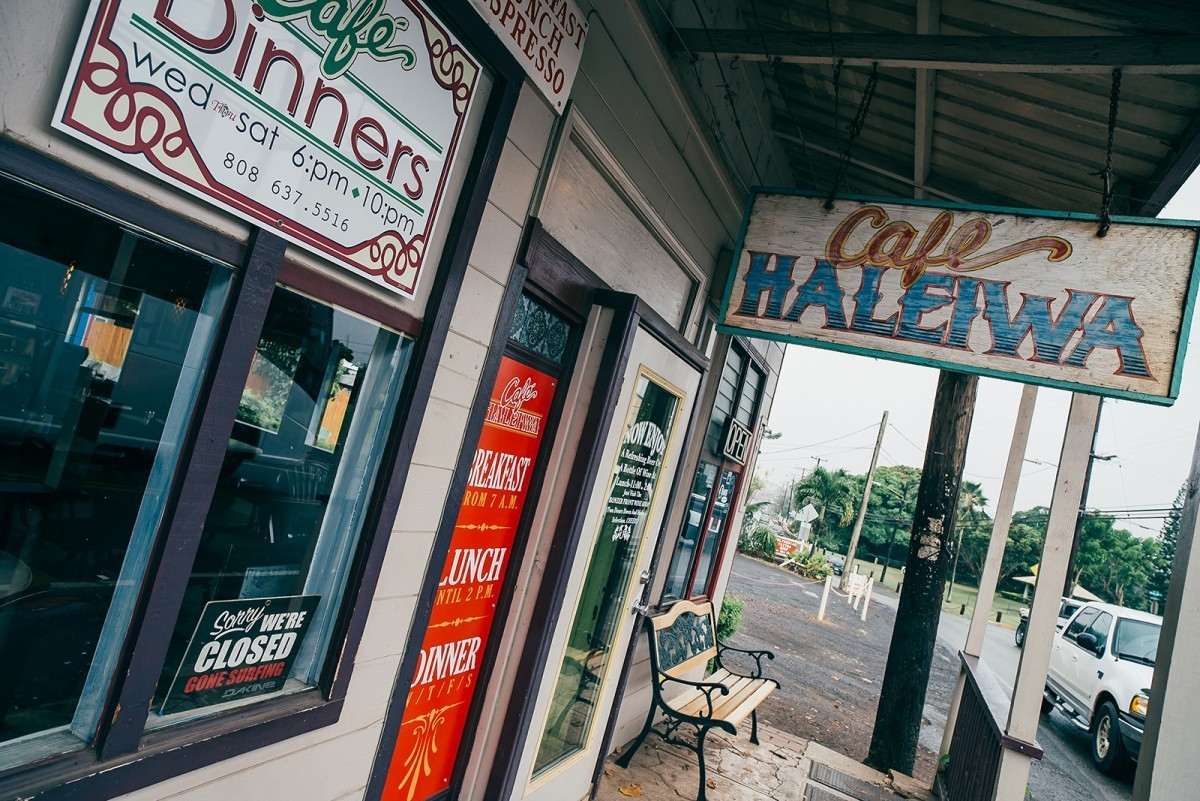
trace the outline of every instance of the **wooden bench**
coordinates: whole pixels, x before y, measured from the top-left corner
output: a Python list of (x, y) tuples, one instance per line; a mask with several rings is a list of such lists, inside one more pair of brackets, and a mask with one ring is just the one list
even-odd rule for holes
[[(651, 730), (667, 742), (681, 745), (695, 751), (699, 760), (699, 801), (706, 800), (706, 773), (703, 747), (706, 734), (714, 728), (736, 734), (736, 726), (749, 715), (752, 721), (750, 742), (758, 744), (756, 708), (780, 683), (762, 676), (762, 658), (774, 659), (773, 652), (729, 648), (716, 640), (716, 622), (712, 603), (678, 601), (664, 614), (645, 618), (650, 647), (653, 699), (643, 730), (616, 763), (625, 768)], [(747, 653), (755, 659), (757, 667), (751, 675), (735, 673), (722, 664), (721, 657), (724, 652)], [(705, 664), (714, 659), (715, 671), (702, 681), (686, 680), (684, 675)], [(677, 738), (675, 734), (684, 724), (696, 727), (696, 741)], [(664, 729), (655, 728), (654, 721), (659, 710), (664, 714)]]

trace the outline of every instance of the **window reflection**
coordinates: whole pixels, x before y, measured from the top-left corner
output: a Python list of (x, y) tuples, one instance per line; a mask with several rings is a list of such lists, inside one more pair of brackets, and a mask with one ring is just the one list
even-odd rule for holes
[(398, 394), (410, 341), (375, 323), (283, 288), (276, 288), (244, 387), (184, 600), (159, 683), (154, 712), (161, 708), (205, 605), (211, 601), (305, 595), (322, 596), (314, 624), (301, 647), (305, 655), (294, 672), (303, 684), (310, 683), (321, 662), (315, 647), (327, 636), (370, 489)]
[(191, 410), (193, 388), (208, 347), (208, 332), (228, 274), (224, 268), (138, 237), (92, 215), (25, 190), (0, 185), (0, 742), (65, 725), (72, 720), (143, 505), (156, 503), (170, 475), (170, 466), (152, 471), (157, 459), (173, 464), (178, 434)]

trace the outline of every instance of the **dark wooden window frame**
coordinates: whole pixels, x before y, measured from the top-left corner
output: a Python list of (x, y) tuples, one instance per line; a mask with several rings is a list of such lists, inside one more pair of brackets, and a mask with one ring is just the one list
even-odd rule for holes
[[(522, 70), (466, 0), (437, 0), (437, 11), (492, 70), (495, 82), (483, 110), (480, 136), (470, 157), (467, 176), (448, 225), (447, 247), (435, 272), (424, 322), (334, 282), (284, 262), (287, 243), (267, 230), (253, 228), (248, 244), (236, 241), (16, 143), (0, 137), (0, 175), (83, 208), (149, 236), (234, 266), (234, 278), (218, 325), (192, 421), (185, 436), (164, 517), (120, 659), (104, 700), (105, 714), (88, 747), (39, 760), (0, 773), (0, 796), (55, 801), (108, 799), (334, 723), (339, 719), (416, 441), (476, 235), (524, 78)], [(369, 316), (416, 338), (395, 424), (389, 433), (356, 553), (353, 558), (325, 669), (315, 689), (267, 699), (230, 712), (149, 732), (143, 731), (150, 700), (182, 596), (244, 383), (274, 288), (279, 281)]]
[[(736, 504), (743, 484), (744, 466), (728, 460), (701, 457), (696, 466), (697, 471), (702, 463), (712, 464), (718, 469), (713, 488), (706, 503), (702, 518), (702, 530), (693, 553), (683, 591), (679, 599), (660, 599), (657, 608), (661, 610), (676, 600), (685, 600), (700, 601), (711, 600), (712, 579), (724, 556), (728, 543), (733, 508)], [(708, 591), (699, 594), (695, 591), (698, 575), (701, 552), (709, 536), (708, 525), (711, 520), (722, 474), (727, 471), (733, 471), (738, 477), (731, 495), (730, 516), (726, 518), (726, 524), (719, 535), (721, 539), (713, 556), (713, 560), (709, 567)]]

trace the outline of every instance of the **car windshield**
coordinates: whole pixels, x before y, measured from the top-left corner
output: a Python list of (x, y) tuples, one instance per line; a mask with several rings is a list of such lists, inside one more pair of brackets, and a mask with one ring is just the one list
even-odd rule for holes
[(1123, 618), (1117, 624), (1113, 651), (1117, 656), (1127, 658), (1153, 666), (1159, 642), (1160, 625), (1152, 622)]

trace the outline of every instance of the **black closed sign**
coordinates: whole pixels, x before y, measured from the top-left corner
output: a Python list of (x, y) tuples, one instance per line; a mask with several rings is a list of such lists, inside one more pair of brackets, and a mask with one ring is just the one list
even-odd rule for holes
[(214, 601), (207, 604), (190, 642), (183, 661), (160, 710), (162, 715), (275, 692), (283, 688), (320, 598), (315, 595)]

